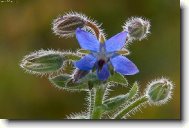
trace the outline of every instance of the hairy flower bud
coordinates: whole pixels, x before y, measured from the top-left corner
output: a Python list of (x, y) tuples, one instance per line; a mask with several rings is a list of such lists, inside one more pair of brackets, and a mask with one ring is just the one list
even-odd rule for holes
[(146, 96), (148, 97), (149, 101), (149, 103), (157, 105), (160, 105), (165, 103), (171, 98), (173, 86), (172, 82), (171, 82), (168, 80), (164, 78), (157, 80), (150, 83), (147, 88), (146, 91)]
[(76, 82), (80, 79), (86, 76), (89, 72), (90, 71), (85, 71), (78, 69), (76, 69), (73, 74), (73, 78), (74, 82)]
[(124, 23), (123, 30), (128, 32), (128, 41), (137, 40), (141, 40), (145, 38), (149, 32), (150, 26), (150, 22), (147, 20), (145, 20), (141, 18), (136, 17), (134, 18), (129, 19), (125, 24)]
[(57, 35), (60, 35), (62, 37), (69, 37), (74, 35), (75, 34), (75, 30), (79, 27), (81, 28), (84, 27), (85, 23), (86, 25), (86, 18), (82, 15), (78, 13), (69, 13), (63, 16), (59, 17), (53, 21), (53, 29), (52, 27), (53, 32)]
[(20, 65), (21, 67), (27, 71), (28, 71), (35, 74), (36, 72), (36, 74), (40, 74), (51, 73), (57, 71), (62, 67), (63, 63), (63, 57), (61, 53), (56, 51), (49, 51), (41, 50), (30, 54), (26, 56), (25, 56)]

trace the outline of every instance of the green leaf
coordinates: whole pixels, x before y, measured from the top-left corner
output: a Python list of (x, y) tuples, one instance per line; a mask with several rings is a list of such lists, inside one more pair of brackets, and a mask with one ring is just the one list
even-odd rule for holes
[(143, 96), (139, 98), (134, 100), (133, 102), (129, 102), (131, 103), (129, 104), (125, 107), (117, 112), (115, 114), (113, 117), (113, 119), (123, 119), (123, 117), (130, 113), (134, 111), (136, 112), (137, 109), (138, 111), (139, 106), (141, 106), (143, 104), (147, 103), (148, 99), (146, 96)]
[(59, 75), (54, 77), (49, 77), (49, 80), (55, 85), (61, 88), (66, 88), (67, 82), (72, 78), (70, 76), (66, 74), (61, 74), (63, 75)]
[(77, 53), (86, 55), (87, 54), (91, 53), (90, 52), (89, 50), (81, 49), (80, 48), (77, 52)]
[(117, 109), (120, 105), (124, 104), (128, 99), (128, 97), (129, 99), (128, 94), (124, 95), (120, 95), (109, 99), (105, 100), (103, 104), (105, 112), (110, 111)]
[(88, 74), (77, 82), (82, 83), (88, 81), (86, 82), (90, 81), (94, 84), (99, 84), (100, 81), (99, 80), (96, 74), (97, 73), (88, 73)]
[[(147, 99), (144, 95), (144, 97), (133, 100), (135, 101), (129, 102), (127, 103), (129, 103), (126, 107), (121, 110), (118, 111), (120, 112), (115, 113), (114, 117), (115, 119), (119, 119), (123, 118), (126, 114), (130, 112), (135, 108), (137, 108), (137, 106), (139, 106), (147, 101)], [(129, 101), (129, 99), (133, 99), (136, 95), (138, 91), (138, 84), (139, 83), (135, 82), (129, 92), (127, 93), (128, 97), (127, 101)]]
[(88, 73), (87, 75), (77, 81), (78, 85), (80, 82), (80, 84), (85, 83), (87, 83), (88, 87), (88, 89), (92, 89), (93, 87), (97, 87), (101, 84), (101, 80), (100, 82), (96, 74), (97, 73)]
[(131, 99), (137, 94), (138, 90), (138, 84), (139, 83), (135, 82), (132, 87), (128, 93), (124, 95), (120, 95), (109, 99), (105, 100), (103, 104), (105, 111), (106, 112), (111, 111), (116, 109), (127, 102)]
[(49, 79), (53, 85), (57, 86), (56, 87), (72, 91), (83, 91), (88, 90), (88, 84), (86, 83), (75, 83), (71, 77), (71, 76), (66, 74), (62, 74), (54, 77), (50, 77)]
[(70, 90), (81, 91), (88, 91), (89, 90), (89, 86), (87, 82), (80, 83), (72, 81), (74, 80), (72, 79), (70, 79), (67, 83), (67, 84), (66, 88)]
[(139, 83), (135, 82), (130, 90), (128, 94), (129, 94), (128, 99), (131, 99), (132, 98), (137, 94), (138, 90), (138, 84)]
[(125, 55), (129, 55), (130, 52), (125, 48), (124, 48), (119, 51), (117, 51), (118, 54)]
[(125, 79), (123, 75), (122, 77), (122, 75), (118, 73), (114, 73), (108, 80), (110, 82), (116, 83), (119, 84), (126, 86), (128, 85), (128, 83), (126, 79), (126, 77)]

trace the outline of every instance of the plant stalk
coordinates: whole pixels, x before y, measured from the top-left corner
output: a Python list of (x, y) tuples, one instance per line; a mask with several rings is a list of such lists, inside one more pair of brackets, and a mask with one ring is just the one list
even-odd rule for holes
[(100, 87), (95, 88), (96, 90), (95, 89), (94, 102), (93, 111), (92, 112), (91, 119), (100, 119), (103, 111), (102, 104), (105, 91), (107, 85), (101, 84), (103, 85), (98, 86)]
[(89, 93), (90, 99), (89, 103), (90, 101), (89, 109), (89, 114), (90, 120), (92, 118), (92, 114), (94, 105), (94, 98), (95, 90), (93, 89), (91, 89)]
[(99, 40), (102, 44), (105, 40), (105, 37), (101, 32), (99, 27), (93, 23), (88, 21), (87, 23), (86, 21), (86, 25), (92, 29), (94, 30), (92, 31), (94, 31), (97, 38), (98, 40), (99, 38)]

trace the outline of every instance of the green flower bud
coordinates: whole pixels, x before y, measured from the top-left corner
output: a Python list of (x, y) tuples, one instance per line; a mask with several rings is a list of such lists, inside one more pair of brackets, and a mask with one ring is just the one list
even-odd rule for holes
[(63, 56), (61, 52), (53, 51), (50, 50), (50, 51), (41, 50), (30, 54), (26, 56), (25, 56), (20, 65), (22, 68), (31, 73), (37, 74), (41, 74), (52, 73), (58, 71), (63, 65)]
[(74, 35), (75, 34), (75, 30), (79, 27), (82, 28), (84, 27), (86, 23), (86, 19), (84, 15), (77, 13), (70, 12), (72, 13), (67, 13), (66, 15), (59, 17), (53, 21), (53, 29), (52, 27), (53, 32), (57, 35), (60, 35), (62, 37), (70, 37)]
[(172, 94), (173, 86), (172, 82), (164, 78), (161, 79), (157, 80), (156, 80), (150, 83), (147, 88), (146, 91), (146, 96), (148, 97), (149, 101), (149, 103), (157, 105), (160, 105), (165, 103), (168, 102), (169, 98), (170, 100), (172, 96), (171, 96)]
[(147, 20), (142, 19), (142, 18), (135, 17), (130, 19), (124, 24), (123, 29), (123, 30), (128, 32), (128, 41), (137, 40), (141, 40), (145, 38), (149, 32), (150, 26), (150, 22)]

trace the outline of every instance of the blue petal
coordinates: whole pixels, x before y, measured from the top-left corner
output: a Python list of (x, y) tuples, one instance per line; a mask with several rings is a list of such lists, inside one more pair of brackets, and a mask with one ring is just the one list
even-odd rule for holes
[(110, 75), (110, 73), (108, 69), (108, 65), (106, 64), (105, 63), (100, 71), (97, 70), (97, 75), (99, 80), (103, 80), (101, 81), (107, 80)]
[(112, 37), (105, 42), (106, 52), (114, 52), (120, 50), (125, 44), (127, 36), (127, 32), (122, 32), (120, 33), (119, 33), (116, 35)]
[(125, 57), (120, 55), (119, 55), (115, 57), (110, 59), (111, 62), (116, 72), (121, 73), (123, 75), (133, 75), (139, 72), (139, 71), (135, 64), (131, 61)]
[(92, 51), (94, 51), (98, 52), (100, 48), (100, 44), (96, 37), (92, 34), (89, 32), (85, 32), (87, 31), (82, 30), (79, 28), (77, 28), (76, 33), (76, 37), (79, 43), (81, 48)]
[(87, 71), (92, 69), (93, 68), (96, 61), (96, 59), (93, 55), (89, 54), (83, 57), (83, 58), (78, 61), (77, 61), (74, 63), (75, 67), (80, 68), (78, 69), (83, 70)]

